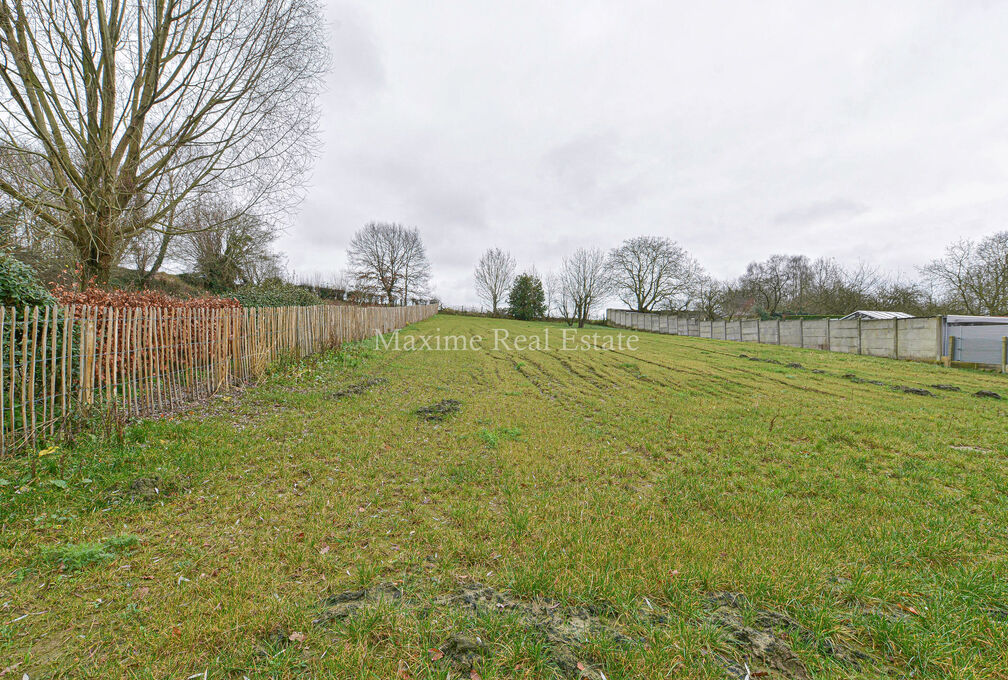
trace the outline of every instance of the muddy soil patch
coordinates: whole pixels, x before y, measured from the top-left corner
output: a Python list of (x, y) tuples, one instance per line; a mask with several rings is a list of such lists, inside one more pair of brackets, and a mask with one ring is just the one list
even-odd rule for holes
[(998, 399), (999, 401), (1003, 397), (998, 393), (991, 391), (984, 390), (980, 390), (976, 392), (975, 391), (974, 396), (982, 398)]
[(949, 391), (960, 392), (961, 388), (957, 386), (948, 384), (934, 384), (930, 385), (931, 388), (943, 391)]
[(931, 392), (929, 390), (907, 386), (897, 385), (891, 389), (905, 393), (920, 396), (934, 397), (935, 395)]
[(162, 500), (178, 491), (178, 485), (174, 480), (157, 475), (136, 478), (129, 484), (127, 489), (129, 496), (135, 500), (152, 503)]
[(386, 378), (370, 378), (353, 384), (332, 394), (333, 398), (338, 399), (362, 394), (367, 392), (374, 388), (387, 382)]
[[(477, 583), (466, 583), (449, 593), (421, 600), (406, 596), (395, 584), (381, 584), (371, 588), (338, 593), (323, 600), (321, 614), (312, 622), (319, 626), (345, 619), (364, 607), (393, 602), (423, 617), (436, 613), (450, 615), (456, 623), (439, 644), (433, 658), (451, 671), (465, 675), (478, 667), (493, 651), (478, 635), (481, 618), (503, 616), (538, 637), (545, 645), (550, 660), (566, 678), (600, 680), (606, 677), (597, 660), (592, 658), (585, 644), (592, 640), (607, 640), (617, 645), (643, 645), (646, 641), (628, 627), (627, 619), (604, 602), (573, 607), (547, 598), (519, 598), (508, 592)], [(709, 651), (731, 677), (743, 678), (748, 670), (752, 677), (770, 676), (806, 680), (812, 676), (791, 645), (798, 638), (819, 652), (855, 669), (861, 668), (870, 657), (828, 639), (819, 640), (787, 614), (753, 607), (741, 593), (717, 592), (705, 596), (703, 614), (694, 624), (712, 623), (724, 630), (725, 647), (720, 651)], [(651, 626), (671, 625), (670, 616), (648, 602), (638, 613), (640, 621)]]
[(460, 411), (461, 404), (458, 400), (452, 399), (446, 399), (427, 406), (417, 408), (414, 412), (418, 417), (424, 420), (438, 422), (444, 421), (451, 415)]
[(860, 669), (870, 658), (862, 652), (849, 648), (830, 639), (817, 640), (812, 633), (786, 614), (753, 607), (742, 593), (716, 592), (708, 595), (706, 599), (707, 617), (725, 631), (727, 643), (743, 655), (740, 661), (732, 661), (718, 655), (729, 676), (740, 677), (780, 676), (797, 680), (806, 680), (812, 677), (807, 667), (794, 651), (789, 641), (798, 639), (815, 647), (817, 651), (855, 669)]

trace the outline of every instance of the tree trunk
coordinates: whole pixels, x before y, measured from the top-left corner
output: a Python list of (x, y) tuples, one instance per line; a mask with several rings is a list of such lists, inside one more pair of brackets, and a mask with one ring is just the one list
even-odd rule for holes
[(141, 288), (147, 284), (154, 274), (158, 272), (164, 260), (171, 237), (170, 233), (167, 232), (162, 235), (162, 241), (157, 255), (149, 270), (142, 274), (138, 282)]

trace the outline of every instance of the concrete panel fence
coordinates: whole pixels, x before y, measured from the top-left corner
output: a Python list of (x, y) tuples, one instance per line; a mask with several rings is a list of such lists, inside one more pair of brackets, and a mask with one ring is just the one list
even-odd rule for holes
[(943, 317), (935, 317), (882, 320), (797, 319), (783, 320), (706, 320), (673, 314), (633, 312), (628, 310), (608, 309), (606, 317), (610, 325), (638, 330), (656, 330), (662, 333), (726, 340), (772, 344), (899, 359), (932, 362), (942, 362), (943, 338)]

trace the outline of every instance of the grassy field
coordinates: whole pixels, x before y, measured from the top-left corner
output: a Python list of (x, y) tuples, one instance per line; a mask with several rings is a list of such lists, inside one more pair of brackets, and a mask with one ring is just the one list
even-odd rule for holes
[[(636, 349), (617, 348), (607, 329), (585, 329), (589, 351), (561, 351), (561, 326), (438, 316), (400, 335), (483, 335), (483, 351), (397, 351), (359, 344), (311, 361), (279, 368), (254, 389), (216, 400), (180, 417), (132, 425), (121, 444), (87, 437), (38, 457), (39, 479), (27, 483), (25, 458), (0, 462), (0, 677), (278, 678), (701, 678), (754, 677), (1008, 678), (1008, 401), (973, 396), (978, 389), (1008, 394), (1004, 376), (823, 352), (640, 333)], [(495, 326), (515, 335), (550, 333), (551, 349), (491, 348)], [(926, 388), (933, 396), (906, 393), (891, 386)], [(414, 411), (446, 401), (451, 401), (423, 416)]]

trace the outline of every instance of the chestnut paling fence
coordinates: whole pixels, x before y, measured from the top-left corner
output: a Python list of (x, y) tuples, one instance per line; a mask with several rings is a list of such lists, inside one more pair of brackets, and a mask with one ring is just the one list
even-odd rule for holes
[(378, 333), (386, 333), (433, 316), (438, 306), (376, 307), (334, 306), (255, 308), (116, 308), (71, 305), (0, 309), (0, 455), (20, 447), (34, 446), (59, 434), (72, 415), (101, 407), (132, 416), (158, 413), (228, 388), (233, 384), (258, 377), (272, 363), (283, 358), (300, 358)]

